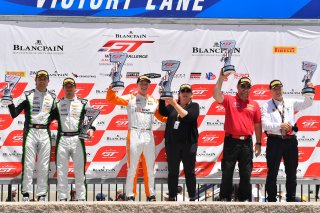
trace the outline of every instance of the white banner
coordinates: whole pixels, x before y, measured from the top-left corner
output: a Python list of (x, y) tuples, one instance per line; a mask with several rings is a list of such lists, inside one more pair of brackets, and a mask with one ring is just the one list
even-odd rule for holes
[[(216, 103), (212, 97), (213, 88), (223, 64), (220, 60), (223, 55), (219, 44), (220, 40), (236, 40), (236, 48), (232, 57), (231, 64), (235, 65), (237, 73), (229, 77), (222, 87), (227, 94), (235, 94), (237, 81), (243, 76), (249, 76), (254, 84), (249, 96), (261, 104), (271, 98), (268, 88), (269, 82), (274, 79), (279, 79), (283, 82), (286, 97), (302, 99), (301, 91), (304, 85), (302, 80), (306, 72), (302, 70), (302, 61), (320, 62), (320, 27), (251, 26), (136, 25), (106, 24), (37, 23), (0, 23), (0, 70), (1, 88), (5, 86), (4, 77), (6, 73), (18, 74), (22, 77), (13, 93), (16, 104), (24, 91), (35, 88), (34, 79), (36, 70), (45, 69), (50, 73), (49, 90), (53, 90), (58, 97), (62, 97), (62, 82), (65, 77), (73, 77), (77, 83), (77, 96), (88, 99), (93, 107), (101, 110), (98, 120), (97, 130), (92, 140), (86, 141), (87, 159), (86, 178), (113, 178), (126, 176), (126, 153), (127, 117), (125, 108), (106, 103), (106, 89), (111, 82), (109, 74), (113, 66), (109, 61), (109, 52), (125, 52), (129, 55), (122, 71), (122, 79), (127, 87), (118, 95), (127, 94), (135, 89), (137, 76), (151, 72), (165, 75), (160, 66), (163, 60), (180, 60), (181, 64), (171, 85), (176, 96), (179, 87), (183, 82), (192, 84), (194, 93), (193, 100), (200, 104), (199, 131), (199, 143), (196, 172), (198, 177), (215, 177), (220, 175), (223, 142), (224, 108)], [(299, 160), (298, 177), (320, 177), (320, 171), (317, 169), (320, 163), (319, 138), (320, 123), (319, 108), (319, 70), (316, 70), (312, 80), (316, 86), (317, 94), (313, 106), (296, 114), (299, 130)], [(12, 120), (6, 107), (0, 106), (0, 178), (14, 178), (20, 176), (21, 170), (23, 114)], [(165, 125), (155, 121), (154, 129), (156, 148), (156, 177), (166, 177), (167, 171), (163, 137)], [(255, 158), (253, 176), (266, 176), (265, 144), (265, 137), (261, 155)], [(150, 93), (159, 98), (158, 87), (159, 79), (153, 79)], [(51, 160), (51, 178), (56, 176), (53, 152)], [(56, 137), (55, 125), (52, 125), (53, 145)], [(73, 166), (70, 162), (70, 176), (73, 175)]]

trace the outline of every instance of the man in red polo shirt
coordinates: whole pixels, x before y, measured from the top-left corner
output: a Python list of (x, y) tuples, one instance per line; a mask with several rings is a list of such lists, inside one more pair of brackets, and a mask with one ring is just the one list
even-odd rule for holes
[(214, 89), (213, 97), (216, 101), (224, 106), (226, 112), (224, 128), (225, 132), (222, 163), (221, 167), (222, 171), (222, 180), (220, 188), (220, 201), (231, 201), (233, 175), (236, 162), (238, 162), (240, 180), (238, 197), (239, 201), (250, 201), (251, 197), (251, 187), (250, 178), (252, 169), (253, 149), (252, 136), (254, 132), (256, 136), (255, 155), (258, 156), (261, 151), (261, 136), (262, 132), (261, 119), (261, 112), (258, 103), (249, 99), (249, 93), (251, 86), (251, 80), (247, 77), (243, 77), (238, 81), (237, 88), (238, 91), (236, 95), (237, 96), (223, 95), (221, 91), (222, 85), (224, 81), (228, 76), (221, 72)]

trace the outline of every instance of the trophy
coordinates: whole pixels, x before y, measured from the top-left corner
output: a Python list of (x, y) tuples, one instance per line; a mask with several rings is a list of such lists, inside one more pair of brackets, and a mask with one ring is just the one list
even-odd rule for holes
[(1, 103), (6, 106), (7, 106), (13, 103), (13, 99), (11, 95), (12, 92), (14, 88), (21, 78), (20, 76), (10, 74), (6, 74), (5, 77), (5, 82), (9, 83), (7, 88), (3, 88), (2, 90), (4, 94), (2, 98), (1, 99)]
[(100, 112), (99, 110), (92, 108), (88, 108), (87, 107), (86, 112), (84, 116), (84, 119), (80, 127), (80, 131), (79, 138), (86, 139), (90, 137), (87, 134), (88, 129), (90, 128), (93, 122), (99, 114)]
[(109, 53), (110, 58), (110, 62), (115, 63), (114, 69), (113, 67), (111, 71), (112, 83), (112, 90), (117, 91), (118, 91), (124, 88), (124, 82), (120, 81), (121, 77), (121, 71), (126, 60), (128, 54), (119, 52)]
[(235, 69), (234, 65), (231, 65), (231, 57), (233, 52), (235, 48), (236, 42), (235, 40), (222, 40), (224, 41), (220, 41), (220, 47), (222, 51), (224, 51), (223, 55), (220, 61), (224, 61), (224, 66), (222, 69), (224, 75), (229, 74), (235, 73)]
[(161, 90), (161, 94), (160, 98), (163, 100), (174, 97), (171, 91), (171, 83), (175, 74), (179, 67), (180, 63), (180, 61), (172, 60), (165, 60), (167, 61), (162, 61), (162, 71), (166, 71), (166, 75), (164, 76), (159, 84), (162, 91)]
[(302, 95), (312, 97), (314, 97), (315, 93), (315, 89), (313, 87), (309, 87), (307, 84), (310, 82), (312, 77), (314, 73), (317, 68), (317, 64), (311, 62), (305, 61), (303, 61), (302, 64), (302, 69), (307, 72), (301, 81), (305, 83), (304, 88), (302, 90)]

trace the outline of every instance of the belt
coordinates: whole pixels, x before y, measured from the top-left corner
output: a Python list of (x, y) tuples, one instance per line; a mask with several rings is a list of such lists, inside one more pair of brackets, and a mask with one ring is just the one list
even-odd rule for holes
[(144, 131), (148, 130), (149, 131), (152, 129), (148, 128), (141, 128), (135, 127), (131, 127), (131, 129), (141, 130)]
[(60, 132), (58, 133), (62, 136), (75, 136), (79, 135), (79, 132)]
[(296, 138), (296, 135), (281, 135), (271, 134), (267, 134), (267, 137), (270, 137), (282, 139), (291, 139)]
[(227, 134), (224, 136), (229, 137), (235, 139), (242, 140), (246, 140), (252, 137), (249, 135), (237, 135)]
[(28, 126), (29, 128), (42, 129), (47, 129), (48, 127), (48, 125), (40, 124), (29, 124)]

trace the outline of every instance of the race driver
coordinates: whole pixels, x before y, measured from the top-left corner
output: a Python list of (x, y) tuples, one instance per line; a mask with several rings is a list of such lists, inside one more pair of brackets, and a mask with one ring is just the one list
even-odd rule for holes
[(35, 84), (36, 82), (36, 88), (29, 91), (25, 91), (21, 101), (16, 108), (14, 104), (8, 105), (11, 117), (15, 118), (24, 110), (25, 117), (23, 139), (22, 171), (21, 180), (22, 187), (21, 189), (23, 196), (22, 201), (29, 202), (29, 194), (33, 192), (33, 174), (35, 167), (36, 159), (37, 157), (37, 185), (36, 194), (38, 197), (38, 201), (46, 201), (46, 196), (48, 188), (48, 180), (51, 146), (51, 136), (49, 128), (49, 123), (50, 125), (56, 95), (46, 90), (49, 82), (49, 75), (47, 71), (43, 70), (40, 70), (36, 72)]
[(160, 115), (158, 111), (158, 103), (156, 99), (148, 95), (148, 91), (151, 83), (150, 79), (146, 76), (140, 76), (137, 80), (137, 92), (118, 97), (114, 91), (109, 87), (107, 94), (107, 101), (117, 105), (127, 106), (128, 118), (128, 124), (127, 155), (127, 167), (126, 192), (127, 200), (131, 201), (135, 200), (136, 191), (137, 169), (138, 171), (139, 160), (141, 160), (144, 173), (145, 192), (147, 197), (147, 201), (156, 201), (154, 186), (154, 174), (155, 152), (155, 147), (154, 138), (152, 130), (152, 126), (154, 119), (154, 115), (160, 121), (165, 122), (165, 118)]
[[(68, 195), (68, 170), (70, 155), (73, 161), (75, 178), (76, 200), (81, 201), (86, 201), (86, 180), (85, 175), (86, 153), (84, 140), (79, 138), (80, 126), (83, 122), (85, 113), (87, 108), (90, 107), (87, 100), (79, 98), (75, 95), (76, 84), (73, 78), (65, 78), (63, 82), (63, 89), (65, 93), (64, 97), (57, 101), (54, 113), (54, 118), (57, 118), (58, 122), (58, 134), (56, 146), (56, 155), (57, 177), (57, 185), (58, 199), (61, 201), (67, 201)], [(87, 133), (91, 137), (92, 137), (96, 127), (91, 126)]]

